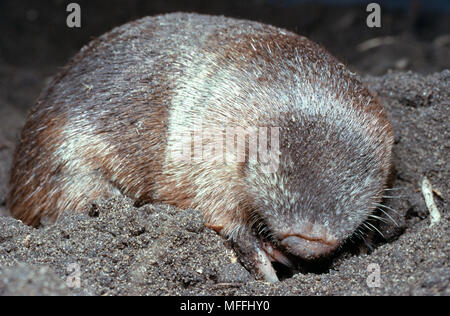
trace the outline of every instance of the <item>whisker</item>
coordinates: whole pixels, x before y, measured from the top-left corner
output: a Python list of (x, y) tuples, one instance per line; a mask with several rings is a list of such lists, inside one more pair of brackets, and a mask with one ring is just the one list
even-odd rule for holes
[(354, 233), (353, 235), (357, 237), (359, 239), (365, 241), (365, 236), (364, 238), (365, 233), (362, 232), (361, 228), (358, 228)]
[(389, 207), (385, 205), (378, 203), (374, 203), (374, 205), (378, 206), (380, 208), (385, 208), (391, 211), (400, 216), (400, 214), (396, 210)]
[(370, 218), (381, 221), (381, 222), (385, 223), (389, 222), (386, 219), (380, 216), (374, 215), (375, 214), (370, 214), (369, 217)]
[(367, 226), (368, 225), (374, 229), (376, 231), (385, 239), (384, 235), (373, 225), (371, 223), (367, 222)]
[(365, 221), (363, 224), (362, 222), (362, 226), (370, 231), (372, 230), (366, 223)]
[(381, 208), (378, 209), (383, 212), (398, 228), (399, 226), (399, 225), (386, 211)]
[(351, 243), (355, 243), (353, 236), (354, 238), (354, 234), (350, 236), (349, 239)]
[(389, 191), (402, 190), (407, 188), (405, 187), (397, 187), (393, 188), (388, 188), (382, 189), (385, 191)]
[(403, 195), (395, 196), (389, 196), (385, 195), (381, 197), (383, 198), (392, 199), (399, 198), (403, 198), (408, 197)]

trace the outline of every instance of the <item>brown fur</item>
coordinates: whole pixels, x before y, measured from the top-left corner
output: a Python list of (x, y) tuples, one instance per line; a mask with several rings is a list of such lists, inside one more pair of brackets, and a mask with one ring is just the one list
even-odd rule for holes
[[(129, 196), (140, 204), (152, 201), (168, 203), (181, 208), (200, 208), (204, 213), (207, 224), (235, 242), (241, 256), (257, 256), (259, 237), (269, 240), (277, 248), (290, 236), (324, 245), (312, 247), (312, 253), (319, 255), (349, 236), (365, 220), (381, 197), (391, 165), (392, 130), (381, 105), (346, 67), (318, 45), (301, 36), (270, 26), (248, 21), (192, 14), (170, 14), (139, 20), (117, 28), (93, 41), (71, 60), (42, 94), (27, 121), (14, 159), (8, 203), (13, 215), (27, 224), (37, 226), (43, 216), (55, 220), (64, 212), (81, 211), (89, 200), (121, 194)], [(260, 165), (250, 163), (247, 151), (245, 162), (179, 161), (170, 158), (176, 142), (191, 142), (176, 135), (183, 127), (191, 131), (200, 123), (206, 128), (243, 127), (280, 127), (280, 168), (274, 173), (262, 173)], [(253, 272), (270, 275), (261, 262)], [(212, 136), (203, 139), (203, 146), (212, 143)], [(227, 155), (235, 154), (235, 149), (223, 149)], [(296, 252), (290, 243), (288, 250)]]

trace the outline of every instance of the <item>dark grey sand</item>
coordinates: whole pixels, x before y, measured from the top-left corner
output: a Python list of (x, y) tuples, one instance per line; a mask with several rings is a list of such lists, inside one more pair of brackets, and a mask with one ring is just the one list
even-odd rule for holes
[[(95, 201), (85, 207), (87, 213), (65, 216), (56, 224), (33, 229), (10, 217), (0, 215), (0, 295), (186, 295), (395, 295), (449, 295), (450, 276), (449, 259), (450, 251), (448, 199), (449, 195), (449, 170), (450, 70), (425, 77), (414, 73), (389, 73), (383, 76), (363, 78), (371, 90), (378, 95), (388, 110), (395, 132), (394, 160), (395, 166), (393, 186), (399, 190), (387, 191), (386, 195), (399, 197), (386, 199), (383, 203), (398, 212), (388, 211), (398, 225), (380, 223), (378, 228), (384, 237), (374, 236), (371, 243), (374, 251), (357, 243), (344, 248), (328, 266), (320, 271), (298, 274), (274, 285), (256, 281), (240, 265), (225, 241), (212, 231), (204, 227), (200, 213), (194, 210), (180, 210), (164, 205), (147, 205), (136, 209), (129, 199)], [(7, 214), (4, 205), (7, 179), (12, 155), (18, 134), (26, 116), (26, 110), (21, 110), (21, 91), (0, 90), (0, 206), (0, 214)], [(419, 186), (425, 175), (435, 188), (434, 199), (442, 215), (442, 221), (430, 229), (429, 215)], [(369, 287), (366, 281), (371, 273), (367, 269), (370, 264), (377, 264), (380, 268), (381, 283), (379, 287)], [(80, 268), (81, 288), (70, 288), (65, 280), (74, 276), (68, 265), (76, 263)], [(28, 83), (31, 90), (39, 88), (31, 73), (14, 73), (22, 86)], [(8, 78), (8, 69), (0, 69), (1, 80)]]

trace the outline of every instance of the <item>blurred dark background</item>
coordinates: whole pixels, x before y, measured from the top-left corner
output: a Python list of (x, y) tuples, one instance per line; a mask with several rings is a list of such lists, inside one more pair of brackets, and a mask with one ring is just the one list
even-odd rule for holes
[[(135, 0), (122, 1), (118, 0), (80, 0), (76, 1), (50, 0), (15, 0), (0, 0), (0, 97), (5, 97), (8, 103), (25, 107), (30, 105), (30, 98), (35, 98), (42, 86), (42, 82), (66, 63), (68, 59), (93, 38), (119, 25), (144, 16), (177, 11), (193, 12), (223, 15), (260, 21), (289, 29), (320, 43), (360, 74), (382, 75), (390, 70), (410, 70), (422, 73), (430, 73), (450, 68), (450, 0), (393, 0), (387, 1), (333, 0), (312, 1), (296, 0), (255, 0), (247, 1), (225, 0), (214, 1), (198, 0), (191, 1)], [(71, 29), (66, 26), (66, 7), (71, 1), (81, 5), (82, 27)], [(381, 4), (381, 28), (370, 28), (366, 26), (366, 7), (371, 1)], [(22, 94), (9, 92), (21, 88)]]

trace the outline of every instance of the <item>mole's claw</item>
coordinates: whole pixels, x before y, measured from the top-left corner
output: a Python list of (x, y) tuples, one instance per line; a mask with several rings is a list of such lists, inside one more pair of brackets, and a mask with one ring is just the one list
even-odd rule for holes
[(250, 232), (243, 232), (239, 239), (232, 242), (232, 245), (238, 256), (239, 262), (257, 279), (264, 280), (268, 282), (275, 282), (279, 281), (275, 270), (271, 262), (271, 258), (261, 246), (261, 241)]
[(262, 249), (258, 247), (256, 248), (257, 254), (256, 252), (257, 257), (255, 260), (255, 266), (258, 271), (258, 274), (263, 276), (266, 281), (269, 282), (274, 283), (279, 281), (278, 277), (269, 257), (266, 252)]

